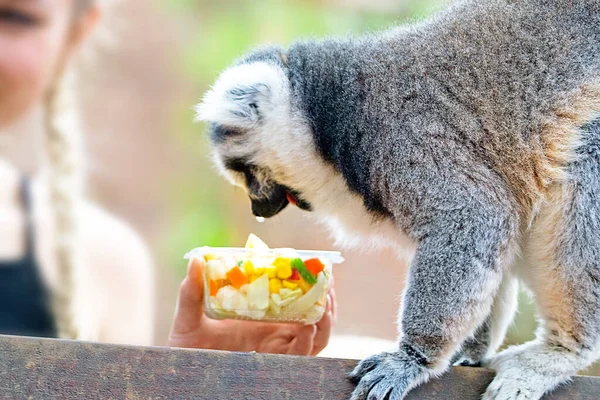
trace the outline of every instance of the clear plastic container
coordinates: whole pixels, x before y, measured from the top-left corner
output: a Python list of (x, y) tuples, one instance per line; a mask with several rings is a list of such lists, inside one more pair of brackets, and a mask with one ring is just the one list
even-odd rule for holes
[(192, 250), (185, 255), (185, 259), (204, 258), (206, 262), (204, 272), (205, 314), (213, 319), (230, 319), (311, 324), (320, 320), (326, 309), (327, 294), (330, 288), (333, 265), (344, 261), (339, 252), (321, 251), (302, 251), (290, 249), (222, 248), (200, 247)]

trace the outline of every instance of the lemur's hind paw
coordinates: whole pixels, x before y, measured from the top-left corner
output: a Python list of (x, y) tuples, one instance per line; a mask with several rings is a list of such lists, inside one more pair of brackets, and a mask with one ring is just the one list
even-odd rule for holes
[(526, 344), (507, 349), (500, 353), (490, 360), (489, 366), (496, 371), (496, 376), (491, 382), (481, 400), (539, 400), (547, 393), (553, 390), (569, 378), (567, 371), (572, 368), (574, 374), (577, 370), (576, 366), (569, 368), (570, 358), (561, 353), (545, 348), (541, 345)]
[(490, 384), (482, 398), (482, 400), (539, 400), (545, 392), (535, 388), (535, 379), (531, 382), (527, 382), (524, 375), (522, 373), (520, 378), (505, 376), (498, 376)]

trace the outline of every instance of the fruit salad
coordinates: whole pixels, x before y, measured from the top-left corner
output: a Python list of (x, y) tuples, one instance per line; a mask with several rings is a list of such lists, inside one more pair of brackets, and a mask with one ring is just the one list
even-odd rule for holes
[(325, 311), (327, 295), (330, 286), (332, 265), (344, 261), (338, 252), (300, 251), (288, 248), (271, 249), (256, 235), (250, 234), (244, 248), (215, 248), (205, 247), (193, 249), (186, 255), (186, 259), (203, 257), (206, 263), (204, 271), (205, 299), (205, 311), (208, 316), (215, 319), (237, 319), (282, 322), (292, 322), (310, 324), (319, 321)]

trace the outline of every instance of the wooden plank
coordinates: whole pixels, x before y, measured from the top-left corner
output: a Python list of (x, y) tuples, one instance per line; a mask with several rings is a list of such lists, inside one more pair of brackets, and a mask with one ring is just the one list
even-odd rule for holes
[[(333, 359), (178, 349), (159, 347), (135, 347), (41, 339), (0, 336), (0, 398), (15, 399), (195, 399), (228, 400), (238, 399), (275, 400), (289, 399), (300, 400), (347, 400), (353, 388), (345, 376), (357, 362), (352, 360)], [(454, 368), (444, 376), (413, 391), (407, 398), (414, 400), (477, 400), (493, 377), (492, 371), (476, 368)], [(547, 397), (554, 400), (600, 399), (600, 378), (577, 377), (572, 384)]]

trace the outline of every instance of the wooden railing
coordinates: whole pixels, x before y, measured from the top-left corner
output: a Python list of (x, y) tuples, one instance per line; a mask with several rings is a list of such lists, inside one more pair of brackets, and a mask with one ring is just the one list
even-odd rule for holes
[[(346, 377), (356, 363), (355, 360), (334, 359), (179, 349), (160, 347), (135, 347), (45, 339), (24, 338), (0, 336), (0, 399), (196, 399), (219, 400), (251, 399), (260, 400), (348, 400), (353, 387)], [(442, 377), (414, 390), (407, 399), (478, 400), (493, 377), (493, 371), (477, 368), (453, 368)], [(600, 378), (576, 377), (571, 384), (558, 390), (546, 398), (560, 400), (600, 399)]]

